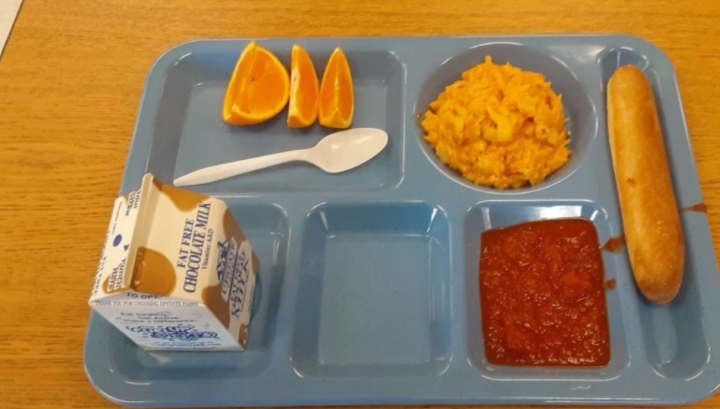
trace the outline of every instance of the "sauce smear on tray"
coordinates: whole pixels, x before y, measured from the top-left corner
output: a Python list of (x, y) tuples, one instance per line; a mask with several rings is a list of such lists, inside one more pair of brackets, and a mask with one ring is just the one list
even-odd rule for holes
[(706, 204), (704, 203), (700, 203), (681, 209), (684, 211), (690, 211), (706, 213), (708, 209)]
[(604, 251), (615, 252), (619, 252), (624, 244), (625, 240), (624, 235), (619, 236), (610, 238), (601, 248)]
[(480, 283), (482, 321), (486, 356), (490, 363), (501, 365), (553, 366), (606, 366), (610, 359), (609, 336), (602, 262), (598, 237), (592, 222), (582, 219), (560, 219), (525, 223), (506, 228), (485, 231), (481, 238)]

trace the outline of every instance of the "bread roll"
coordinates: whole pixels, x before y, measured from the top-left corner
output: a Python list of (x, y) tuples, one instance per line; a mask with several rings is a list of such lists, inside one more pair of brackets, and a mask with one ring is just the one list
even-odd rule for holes
[(633, 66), (624, 66), (618, 68), (609, 81), (607, 91), (607, 103), (609, 138), (615, 176), (629, 256), (636, 283), (640, 290), (648, 300), (658, 303), (669, 303), (677, 294), (681, 286), (684, 262), (684, 244), (678, 210), (674, 196), (671, 178), (654, 96), (649, 82), (640, 69)]

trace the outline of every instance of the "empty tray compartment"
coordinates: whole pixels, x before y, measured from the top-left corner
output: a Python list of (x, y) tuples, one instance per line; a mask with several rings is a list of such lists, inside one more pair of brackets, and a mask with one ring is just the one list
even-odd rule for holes
[(449, 293), (450, 271), (448, 222), (445, 213), (437, 207), (421, 202), (386, 204), (343, 204), (321, 205), (312, 211), (306, 221), (295, 321), (292, 358), (295, 369), (303, 375), (324, 376), (432, 376), (440, 373), (449, 365), (450, 307)]

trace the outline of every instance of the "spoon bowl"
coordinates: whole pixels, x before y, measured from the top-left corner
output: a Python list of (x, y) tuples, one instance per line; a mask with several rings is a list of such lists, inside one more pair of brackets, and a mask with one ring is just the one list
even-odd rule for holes
[(388, 136), (386, 132), (380, 129), (372, 128), (359, 128), (338, 132), (330, 135), (321, 140), (317, 145), (309, 150), (306, 161), (315, 165), (327, 173), (341, 173), (354, 168), (370, 160), (382, 151), (388, 143)]

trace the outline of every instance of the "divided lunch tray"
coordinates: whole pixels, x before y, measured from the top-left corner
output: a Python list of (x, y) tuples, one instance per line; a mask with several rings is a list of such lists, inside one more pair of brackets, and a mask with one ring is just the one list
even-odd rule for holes
[[(505, 37), (302, 38), (258, 40), (288, 66), (292, 43), (302, 44), (311, 55), (320, 76), (333, 47), (342, 46), (350, 62), (355, 86), (355, 127), (380, 127), (388, 132), (391, 142), (377, 158), (350, 172), (332, 176), (306, 164), (289, 164), (191, 189), (225, 199), (244, 230), (261, 260), (247, 352), (145, 352), (96, 314), (91, 315), (84, 352), (87, 373), (96, 390), (117, 403), (141, 406), (192, 406), (528, 403), (532, 404), (678, 404), (703, 399), (720, 385), (720, 285), (706, 214), (699, 212), (681, 212), (687, 249), (684, 282), (679, 296), (668, 306), (647, 303), (635, 288), (626, 250), (602, 253), (606, 279), (616, 279), (616, 289), (606, 292), (612, 357), (604, 368), (551, 368), (495, 366), (486, 362), (481, 331), (478, 278), (480, 235), (484, 230), (545, 218), (582, 217), (593, 220), (601, 242), (623, 233), (607, 137), (604, 86), (618, 65), (635, 64), (646, 72), (656, 95), (679, 208), (703, 202), (673, 69), (664, 52), (641, 39), (625, 36), (513, 36)], [(573, 153), (567, 165), (536, 186), (504, 191), (473, 186), (445, 167), (423, 140), (417, 118), (445, 87), (486, 56), (543, 74), (563, 97)], [(221, 105), (229, 76), (247, 40), (200, 40), (179, 45), (158, 58), (148, 77), (121, 191), (138, 188), (143, 174), (151, 171), (163, 182), (206, 166), (313, 145), (329, 131), (317, 125), (298, 131), (286, 127), (286, 111), (266, 123), (245, 127), (228, 126), (221, 119)]]

